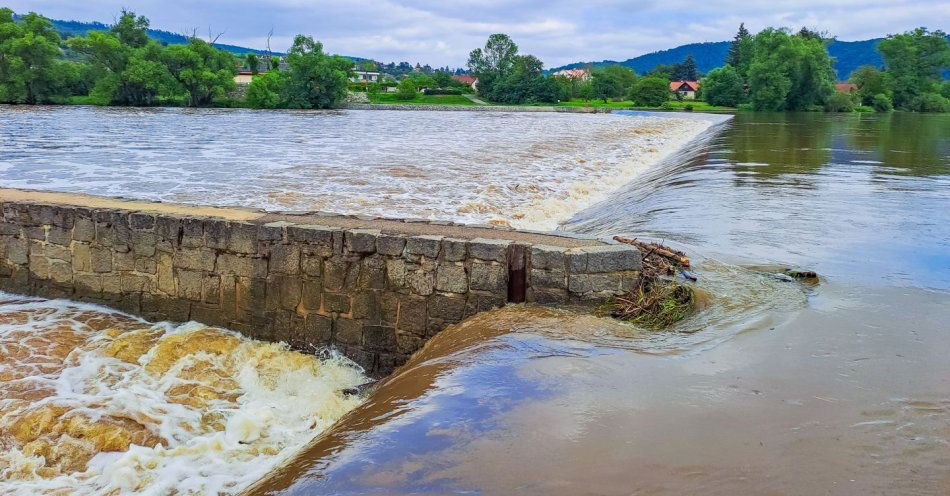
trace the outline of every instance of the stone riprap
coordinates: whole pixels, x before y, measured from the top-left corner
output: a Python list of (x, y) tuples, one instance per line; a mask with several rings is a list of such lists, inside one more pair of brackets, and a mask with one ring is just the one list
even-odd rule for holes
[(309, 214), (278, 214), (247, 210), (128, 201), (83, 195), (0, 190), (0, 289), (17, 293), (95, 302), (155, 320), (190, 321), (231, 328), (253, 338), (286, 342), (298, 349), (311, 351), (328, 346), (335, 347), (377, 376), (389, 373), (435, 333), (473, 314), (513, 302), (556, 304), (595, 302), (633, 286), (640, 272), (640, 254), (636, 248), (589, 239), (472, 226)]
[(426, 111), (465, 111), (488, 112), (551, 112), (574, 113), (610, 113), (611, 109), (607, 108), (585, 107), (526, 106), (480, 105), (455, 105), (433, 104), (380, 104), (358, 103), (347, 103), (344, 108), (352, 110), (403, 110)]

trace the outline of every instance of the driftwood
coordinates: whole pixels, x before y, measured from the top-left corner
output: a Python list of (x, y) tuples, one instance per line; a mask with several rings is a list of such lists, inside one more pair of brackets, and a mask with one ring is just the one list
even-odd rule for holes
[(690, 268), (690, 262), (684, 253), (664, 246), (656, 243), (648, 243), (633, 239), (625, 238), (618, 236), (614, 236), (613, 240), (623, 243), (638, 247), (643, 253), (644, 259), (653, 254), (660, 256), (684, 268)]

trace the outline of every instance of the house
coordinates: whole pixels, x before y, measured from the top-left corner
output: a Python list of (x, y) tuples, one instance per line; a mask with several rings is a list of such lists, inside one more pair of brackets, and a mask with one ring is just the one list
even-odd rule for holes
[(350, 79), (351, 81), (357, 83), (366, 83), (379, 82), (380, 76), (380, 72), (368, 71), (354, 71), (354, 75)]
[(552, 74), (555, 76), (566, 77), (564, 78), (575, 80), (586, 81), (590, 79), (591, 77), (590, 71), (583, 69), (567, 69), (559, 71)]
[(467, 85), (473, 88), (475, 88), (477, 80), (473, 77), (469, 75), (453, 75), (452, 78), (453, 80)]
[(858, 86), (853, 83), (835, 83), (835, 91), (848, 94), (858, 90)]
[(700, 86), (699, 82), (695, 81), (672, 81), (669, 85), (670, 91), (679, 94), (684, 99), (695, 99)]
[(234, 82), (239, 85), (250, 84), (253, 78), (254, 74), (250, 71), (245, 71), (241, 70), (238, 74), (234, 76)]

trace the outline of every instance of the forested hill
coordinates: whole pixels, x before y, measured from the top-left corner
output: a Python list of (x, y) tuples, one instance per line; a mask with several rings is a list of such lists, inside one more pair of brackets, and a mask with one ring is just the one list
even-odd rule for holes
[[(705, 73), (712, 69), (722, 66), (730, 46), (730, 41), (688, 44), (643, 55), (620, 62), (608, 60), (590, 63), (576, 63), (552, 69), (552, 71), (614, 64), (618, 64), (631, 68), (639, 74), (645, 74), (658, 65), (670, 65), (682, 62), (690, 53), (696, 59), (698, 71)], [(883, 62), (879, 53), (874, 48), (881, 38), (849, 42), (845, 41), (834, 41), (829, 46), (829, 54), (835, 58), (835, 67), (839, 79), (846, 79), (854, 69), (862, 65), (882, 66)]]
[[(89, 22), (71, 21), (50, 19), (55, 29), (65, 38), (85, 35), (89, 31), (107, 31), (111, 26), (98, 22)], [(160, 43), (169, 45), (182, 44), (186, 44), (187, 40), (186, 36), (162, 30), (150, 29), (147, 32), (149, 36)], [(261, 55), (266, 54), (266, 51), (226, 44), (218, 44), (213, 45), (218, 48), (236, 54), (244, 54), (251, 53)], [(281, 53), (277, 52), (273, 52), (274, 55), (284, 55)]]

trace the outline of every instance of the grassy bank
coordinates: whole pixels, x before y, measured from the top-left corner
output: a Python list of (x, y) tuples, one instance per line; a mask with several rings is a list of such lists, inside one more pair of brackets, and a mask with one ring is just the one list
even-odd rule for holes
[(430, 95), (418, 94), (414, 99), (408, 100), (402, 100), (398, 99), (396, 94), (392, 93), (381, 93), (376, 95), (369, 95), (370, 103), (377, 104), (406, 104), (429, 105), (476, 105), (475, 103), (463, 95)]

